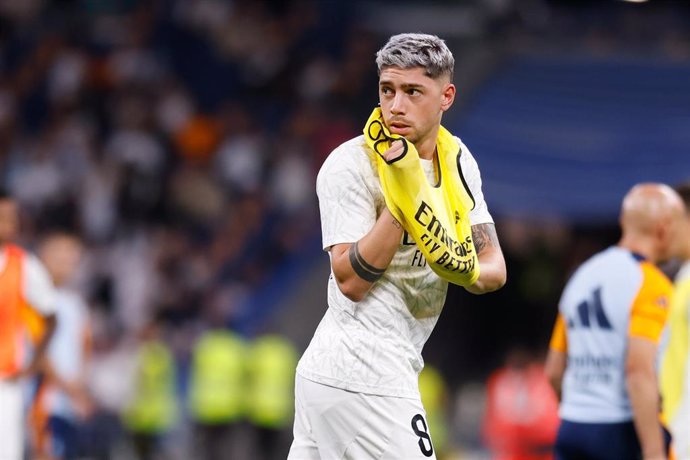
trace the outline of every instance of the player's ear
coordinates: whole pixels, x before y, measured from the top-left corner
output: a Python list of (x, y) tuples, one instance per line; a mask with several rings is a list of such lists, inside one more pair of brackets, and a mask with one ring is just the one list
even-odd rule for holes
[(663, 218), (656, 222), (656, 227), (655, 231), (657, 240), (659, 247), (663, 249), (661, 251), (665, 253), (671, 243), (672, 233), (672, 223), (670, 219), (666, 218)]
[(454, 84), (450, 83), (446, 83), (443, 88), (441, 96), (441, 110), (445, 112), (451, 107), (454, 101), (456, 93), (456, 88)]

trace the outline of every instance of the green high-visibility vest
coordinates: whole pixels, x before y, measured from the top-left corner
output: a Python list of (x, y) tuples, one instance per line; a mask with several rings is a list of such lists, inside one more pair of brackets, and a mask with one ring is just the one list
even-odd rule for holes
[(264, 427), (278, 429), (284, 427), (291, 421), (294, 410), (294, 379), (297, 360), (297, 353), (293, 345), (285, 338), (275, 335), (267, 335), (253, 340), (249, 353), (249, 380), (248, 417), (253, 424)]
[(191, 378), (189, 390), (189, 407), (192, 417), (199, 422), (209, 424), (218, 424), (234, 421), (244, 415), (246, 394), (245, 377), (246, 346), (243, 340), (237, 335), (227, 330), (212, 330), (205, 333), (199, 340), (194, 348), (192, 360)]
[(165, 432), (177, 421), (177, 401), (175, 391), (175, 365), (173, 357), (166, 345), (159, 341), (150, 341), (142, 344), (138, 351), (137, 358), (137, 370), (133, 397), (123, 414), (123, 420), (126, 426), (131, 430), (138, 433), (155, 434)]
[(439, 452), (443, 452), (447, 446), (448, 440), (448, 430), (446, 422), (445, 403), (444, 398), (446, 394), (446, 384), (444, 379), (440, 372), (432, 366), (426, 365), (423, 369), (419, 376), (419, 387), (421, 399), (426, 413), (429, 430), (435, 449)]

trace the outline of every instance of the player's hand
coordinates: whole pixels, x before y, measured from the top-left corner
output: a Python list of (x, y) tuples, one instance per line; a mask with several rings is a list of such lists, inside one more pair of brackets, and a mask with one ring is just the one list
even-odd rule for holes
[(401, 138), (400, 140), (394, 140), (389, 148), (383, 154), (384, 159), (389, 163), (396, 160), (403, 155), (407, 151), (404, 139), (403, 141)]
[(86, 388), (83, 384), (77, 382), (73, 383), (63, 382), (61, 385), (64, 391), (67, 393), (71, 400), (75, 409), (77, 416), (84, 420), (89, 418), (95, 410), (94, 403)]
[(31, 365), (20, 369), (13, 374), (6, 377), (6, 381), (7, 380), (11, 382), (16, 382), (31, 376), (35, 374), (37, 370), (35, 365)]
[(72, 401), (74, 405), (75, 411), (80, 419), (85, 420), (89, 419), (95, 411), (95, 406), (93, 401), (89, 395), (85, 392), (81, 392), (75, 395), (72, 395)]

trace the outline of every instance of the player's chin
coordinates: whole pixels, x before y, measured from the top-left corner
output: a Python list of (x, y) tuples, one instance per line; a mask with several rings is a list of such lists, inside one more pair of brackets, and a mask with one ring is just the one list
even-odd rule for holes
[(408, 132), (410, 133), (400, 134), (400, 135), (412, 144), (416, 144), (416, 143), (418, 140), (418, 136), (417, 136), (412, 132)]

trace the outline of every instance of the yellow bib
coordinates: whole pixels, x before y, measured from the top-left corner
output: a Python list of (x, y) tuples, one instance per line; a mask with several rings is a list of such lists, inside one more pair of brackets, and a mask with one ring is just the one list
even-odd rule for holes
[[(440, 127), (437, 142), (439, 173), (439, 186), (431, 186), (423, 170), (416, 147), (402, 137), (391, 133), (384, 124), (380, 108), (375, 108), (364, 128), (366, 143), (375, 153), (377, 169), (387, 207), (414, 240), (434, 272), (447, 281), (462, 286), (471, 286), (479, 278), (479, 266), (472, 238), (469, 211), (474, 207), (474, 201), (461, 176), (459, 161), (460, 149), (457, 141), (444, 127)], [(382, 155), (396, 139), (405, 143), (404, 154), (389, 164)]]
[(672, 298), (667, 327), (668, 341), (663, 353), (660, 377), (660, 388), (663, 404), (662, 420), (667, 427), (673, 423), (678, 415), (690, 408), (689, 395), (686, 389), (690, 384), (686, 379), (689, 374), (687, 367), (690, 363), (690, 335), (688, 306), (690, 306), (690, 277), (678, 279)]

